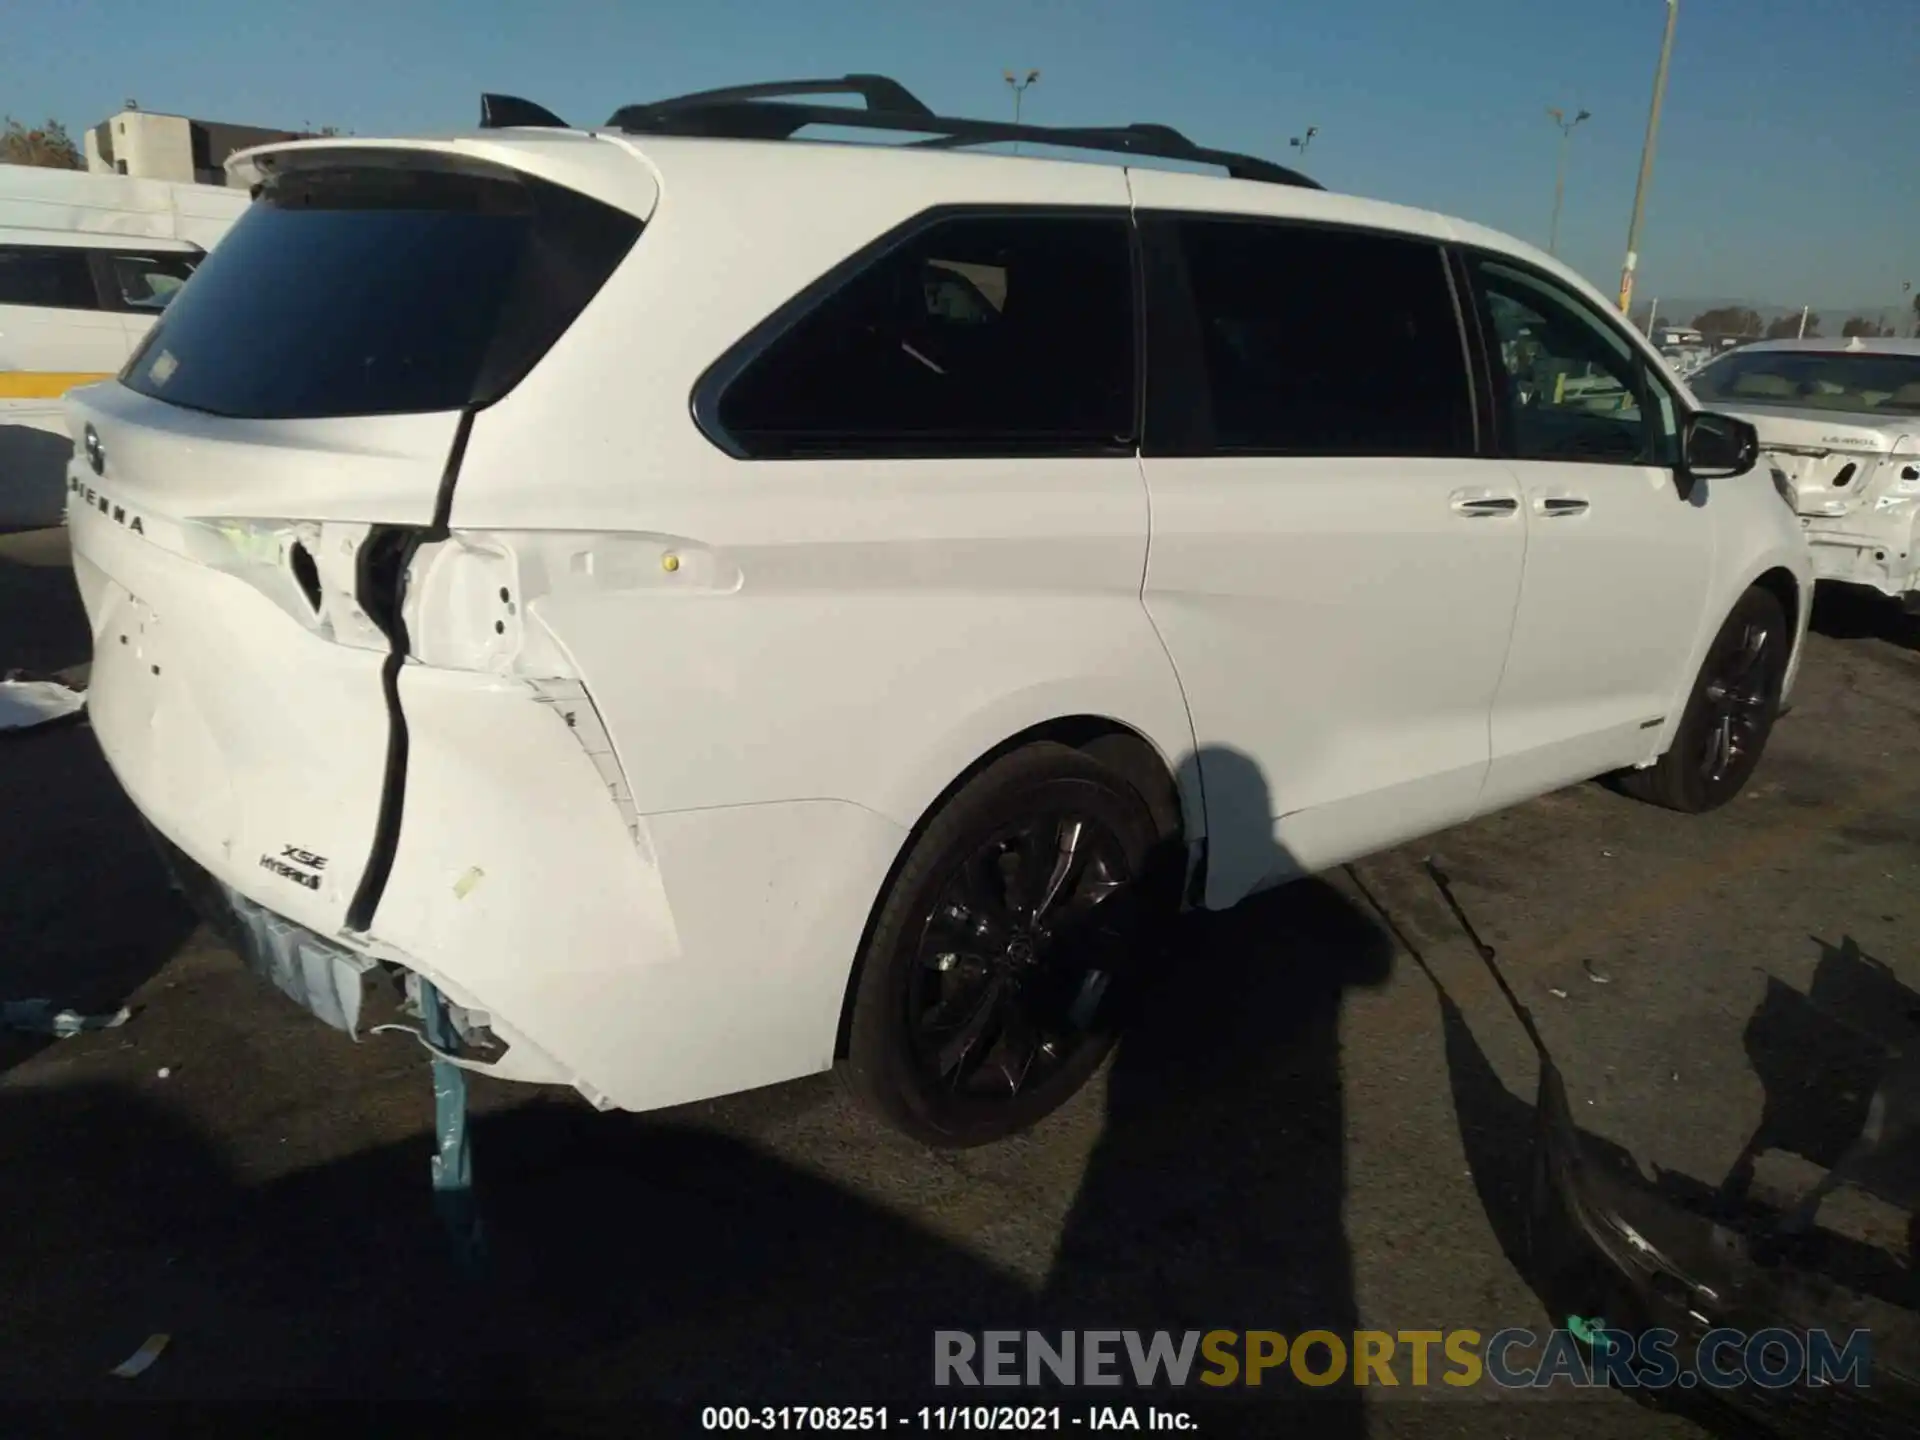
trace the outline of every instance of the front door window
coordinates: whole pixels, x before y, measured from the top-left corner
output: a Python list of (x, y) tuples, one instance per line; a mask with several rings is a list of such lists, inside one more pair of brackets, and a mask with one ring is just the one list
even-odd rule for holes
[(1669, 466), (1678, 460), (1677, 418), (1674, 405), (1639, 353), (1620, 332), (1569, 291), (1537, 275), (1487, 258), (1473, 262), (1487, 322), (1490, 326), (1504, 451), (1515, 459)]

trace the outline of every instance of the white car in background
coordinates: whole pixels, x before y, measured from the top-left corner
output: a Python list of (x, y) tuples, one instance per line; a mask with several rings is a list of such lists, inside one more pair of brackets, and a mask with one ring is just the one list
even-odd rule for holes
[[(113, 770), (252, 963), (336, 1026), (357, 1029), (370, 977), (424, 980), (454, 1003), (455, 1062), (511, 1079), (571, 1084), (598, 1105), (642, 1110), (785, 1080), (835, 1065), (879, 1115), (928, 1143), (975, 1144), (1024, 1127), (1072, 1095), (1106, 1054), (1141, 966), (1166, 965), (1152, 921), (1182, 903), (1221, 909), (1260, 889), (1609, 771), (1646, 799), (1691, 812), (1725, 803), (1751, 775), (1796, 668), (1811, 578), (1797, 525), (1766, 479), (1750, 425), (1699, 411), (1649, 346), (1574, 272), (1518, 241), (1445, 216), (1334, 194), (1268, 161), (1200, 148), (1164, 127), (1058, 130), (938, 117), (892, 80), (864, 75), (655, 101), (583, 131), (525, 102), (490, 99), (491, 126), (459, 139), (285, 143), (230, 161), (260, 195), (115, 381), (71, 393), (74, 570), (95, 634), (90, 720)], [(955, 151), (1005, 139), (1222, 167), (1231, 177)], [(810, 124), (914, 133), (933, 147), (793, 141)], [(1603, 405), (1549, 377), (1610, 377)], [(826, 90), (864, 95), (866, 110), (805, 102)]]
[(250, 202), (245, 189), (0, 164), (0, 529), (58, 525), (66, 498), (65, 468), (72, 449), (60, 400), (68, 389), (117, 374), (174, 294)]
[(1723, 355), (1691, 377), (1691, 389), (1704, 403), (1747, 419), (1756, 427), (1769, 464), (1788, 488), (1806, 533), (1817, 579), (1867, 587), (1904, 600), (1909, 609), (1920, 613), (1920, 339), (1856, 338), (1844, 340), (1786, 340), (1758, 342)]

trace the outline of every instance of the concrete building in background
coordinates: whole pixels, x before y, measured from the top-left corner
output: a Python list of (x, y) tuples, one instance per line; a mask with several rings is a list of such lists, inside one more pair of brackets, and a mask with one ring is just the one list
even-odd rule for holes
[(141, 110), (131, 106), (86, 131), (84, 146), (88, 171), (170, 181), (227, 184), (224, 162), (233, 152), (269, 142), (301, 137), (302, 132), (228, 124)]

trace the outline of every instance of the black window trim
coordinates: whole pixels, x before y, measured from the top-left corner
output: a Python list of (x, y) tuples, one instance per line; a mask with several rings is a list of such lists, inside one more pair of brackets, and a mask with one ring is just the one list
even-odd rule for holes
[(89, 263), (101, 310), (119, 314), (133, 314), (157, 318), (163, 311), (131, 304), (124, 299), (112, 263), (115, 259), (153, 259), (176, 258), (189, 261), (197, 268), (206, 258), (206, 252), (198, 247), (182, 250), (144, 248), (136, 245), (108, 247), (89, 247)]
[[(1136, 209), (1135, 217), (1146, 251), (1145, 273), (1150, 287), (1145, 313), (1151, 326), (1157, 317), (1158, 333), (1150, 329), (1149, 375), (1143, 457), (1180, 458), (1367, 459), (1366, 455), (1261, 447), (1221, 447), (1216, 440), (1196, 306), (1178, 226), (1190, 222), (1234, 222), (1273, 228), (1306, 229), (1393, 240), (1431, 248), (1447, 285), (1468, 388), (1472, 439), (1466, 455), (1379, 457), (1402, 459), (1473, 459), (1490, 457), (1496, 443), (1487, 378), (1475, 362), (1474, 345), (1450, 254), (1454, 247), (1447, 239), (1395, 228), (1284, 214), (1157, 207)], [(1176, 377), (1170, 384), (1150, 377), (1168, 371)]]
[[(1690, 416), (1701, 412), (1699, 406), (1690, 402), (1685, 392), (1670, 385), (1656, 360), (1657, 350), (1605, 305), (1595, 305), (1567, 282), (1523, 258), (1485, 246), (1456, 245), (1457, 264), (1472, 300), (1476, 327), (1481, 333), (1481, 363), (1493, 416), (1491, 456), (1519, 463), (1557, 463), (1598, 465), (1612, 468), (1677, 470), (1680, 441)], [(1520, 456), (1513, 451), (1496, 396), (1503, 392), (1502, 378), (1493, 338), (1494, 330), (1484, 288), (1473, 267), (1476, 260), (1494, 263), (1537, 281), (1591, 313), (1624, 344), (1636, 360), (1643, 391), (1640, 398), (1647, 426), (1657, 423), (1659, 408), (1652, 389), (1664, 391), (1672, 406), (1675, 423), (1675, 464), (1663, 464), (1641, 460), (1615, 460), (1600, 456), (1563, 457), (1556, 459)]]
[(84, 306), (66, 305), (39, 305), (16, 301), (0, 300), (0, 304), (10, 308), (88, 314), (108, 309), (97, 266), (91, 257), (92, 246), (5, 242), (0, 244), (0, 251), (50, 253), (64, 256), (78, 254), (86, 271), (92, 303)]
[[(1124, 203), (1073, 205), (1005, 203), (954, 203), (925, 208), (843, 258), (764, 317), (705, 368), (692, 387), (689, 402), (694, 425), (709, 442), (732, 459), (761, 464), (809, 460), (890, 461), (925, 459), (1064, 458), (1108, 458), (1138, 455), (1146, 388), (1144, 297), (1141, 243), (1131, 210)], [(719, 407), (728, 389), (769, 347), (877, 264), (929, 230), (952, 219), (1108, 219), (1125, 224), (1129, 243), (1133, 406), (1128, 435), (1104, 444), (1044, 441), (987, 447), (900, 444), (877, 453), (851, 447), (847, 452), (809, 451), (805, 455), (758, 454), (744, 445), (719, 422)]]

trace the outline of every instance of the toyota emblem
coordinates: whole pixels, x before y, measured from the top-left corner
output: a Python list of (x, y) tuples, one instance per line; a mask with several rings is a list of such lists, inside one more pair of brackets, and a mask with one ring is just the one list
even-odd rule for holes
[(98, 476), (104, 474), (105, 458), (104, 447), (94, 426), (89, 424), (84, 431), (84, 448), (87, 461), (93, 472)]

